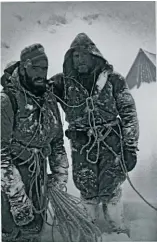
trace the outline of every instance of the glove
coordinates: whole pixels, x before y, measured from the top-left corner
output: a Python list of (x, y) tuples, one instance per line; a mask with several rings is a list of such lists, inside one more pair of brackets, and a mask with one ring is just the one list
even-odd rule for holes
[(124, 158), (126, 167), (128, 172), (132, 171), (136, 165), (137, 161), (137, 156), (135, 148), (134, 150), (129, 150), (125, 148), (124, 149)]
[(13, 165), (6, 165), (6, 167), (4, 166), (1, 170), (1, 187), (3, 192), (7, 195), (9, 203), (10, 203), (10, 212), (12, 213), (13, 219), (16, 225), (20, 226), (25, 225), (32, 221), (34, 218), (32, 205), (31, 201), (26, 194), (24, 184), (21, 178), (21, 176), (17, 168)]
[(17, 224), (15, 225), (21, 226), (26, 225), (31, 222), (34, 218), (33, 211), (33, 209), (31, 201), (26, 194), (24, 188), (23, 188), (19, 194), (18, 192), (18, 196), (9, 198), (9, 200), (11, 208), (10, 210), (12, 214), (14, 222)]
[(50, 174), (48, 174), (48, 186), (50, 189), (53, 185), (54, 186), (63, 191), (67, 191), (66, 185), (67, 183), (67, 179), (68, 175), (66, 174), (56, 174), (58, 175), (54, 174), (56, 175)]

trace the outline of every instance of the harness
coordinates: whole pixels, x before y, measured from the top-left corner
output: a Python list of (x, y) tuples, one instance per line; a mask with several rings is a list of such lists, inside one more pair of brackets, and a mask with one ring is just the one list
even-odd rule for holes
[[(92, 138), (93, 135), (94, 137), (94, 141), (91, 145), (89, 149), (86, 149), (86, 159), (89, 163), (94, 164), (96, 164), (98, 162), (100, 151), (100, 146), (102, 142), (108, 149), (109, 150), (117, 157), (118, 156), (114, 151), (105, 141), (105, 140), (111, 132), (112, 130), (120, 139), (120, 136), (115, 130), (113, 127), (118, 125), (119, 124), (119, 120), (117, 118), (117, 120), (108, 124), (103, 124), (103, 128), (102, 126), (95, 126), (94, 130), (90, 128), (87, 133), (88, 137), (88, 141), (81, 149), (80, 154), (82, 154), (83, 150), (89, 146), (91, 142)], [(92, 151), (92, 150), (95, 146), (97, 147), (96, 150), (96, 159), (97, 160), (93, 161), (89, 158), (89, 156)], [(104, 132), (107, 127), (107, 130), (104, 134)]]
[[(83, 150), (89, 146), (91, 142), (92, 138), (92, 136), (94, 136), (94, 140), (89, 149), (86, 149), (86, 159), (89, 163), (94, 164), (96, 164), (98, 161), (100, 153), (100, 144), (103, 143), (116, 157), (119, 155), (114, 152), (114, 151), (105, 141), (105, 140), (113, 129), (114, 132), (118, 137), (122, 139), (118, 133), (117, 133), (113, 127), (117, 125), (120, 127), (118, 118), (114, 121), (109, 122), (111, 123), (100, 125), (96, 125), (96, 119), (94, 113), (95, 108), (92, 94), (94, 88), (96, 75), (94, 71), (94, 78), (93, 85), (91, 91), (89, 95), (85, 100), (85, 101), (77, 105), (69, 105), (63, 101), (63, 100), (53, 93), (54, 96), (61, 102), (66, 106), (70, 108), (78, 108), (84, 105), (86, 105), (85, 109), (87, 110), (88, 114), (88, 123), (89, 127), (87, 131), (88, 138), (88, 142), (81, 148), (80, 153), (81, 155), (83, 151)], [(97, 148), (96, 159), (93, 161), (88, 157), (95, 146), (95, 144)], [(72, 77), (64, 77), (66, 76), (63, 77), (64, 81), (64, 85), (66, 85), (65, 80), (69, 78), (79, 84), (82, 89), (84, 89), (85, 92), (88, 93), (84, 86)], [(105, 130), (107, 127), (107, 130), (104, 135), (102, 134)], [(83, 130), (84, 129), (79, 129), (79, 131)], [(78, 131), (77, 127), (75, 130)]]
[[(123, 139), (121, 127), (119, 123), (112, 123), (103, 125), (104, 127), (101, 126), (102, 129), (98, 130), (99, 126), (96, 126), (95, 122), (94, 111), (94, 104), (92, 94), (95, 82), (95, 78), (94, 80), (92, 90), (90, 94), (83, 103), (79, 104), (80, 105), (71, 106), (66, 103), (56, 95), (53, 93), (54, 96), (61, 102), (66, 106), (70, 108), (78, 108), (86, 103), (86, 107), (88, 111), (88, 121), (90, 129), (89, 129), (87, 133), (89, 138), (88, 142), (82, 148), (80, 152), (80, 153), (90, 144), (91, 140), (91, 136), (94, 135), (94, 141), (90, 148), (87, 151), (86, 149), (87, 153), (86, 158), (89, 163), (95, 164), (98, 162), (100, 146), (101, 141), (113, 154), (114, 154), (117, 159), (119, 156), (105, 141), (105, 140), (112, 130), (115, 132), (120, 139), (121, 159), (119, 159), (120, 163), (120, 165), (124, 174), (124, 175), (132, 188), (145, 203), (150, 207), (156, 211), (157, 211), (157, 207), (154, 206), (144, 198), (141, 194), (135, 187), (132, 183), (132, 182), (128, 174), (128, 172), (125, 163), (123, 147)], [(89, 154), (95, 145), (96, 143), (97, 145), (97, 153), (96, 160), (92, 162), (89, 158)], [(77, 82), (78, 83), (74, 78), (66, 77), (64, 75), (63, 79), (64, 83), (65, 86), (65, 79), (69, 78)], [(119, 134), (112, 128), (116, 125), (117, 125), (119, 130)], [(102, 135), (102, 133), (107, 126), (108, 129), (104, 135)], [(84, 88), (86, 90), (81, 84), (79, 85)], [(93, 126), (92, 124), (93, 121)]]

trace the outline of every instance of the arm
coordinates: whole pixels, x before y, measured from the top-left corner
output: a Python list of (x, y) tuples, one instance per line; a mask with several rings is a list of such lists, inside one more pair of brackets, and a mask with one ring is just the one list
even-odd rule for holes
[(69, 165), (68, 161), (67, 156), (64, 145), (63, 132), (62, 124), (60, 119), (60, 126), (58, 134), (57, 134), (55, 139), (51, 142), (51, 154), (49, 157), (49, 161), (50, 167), (52, 174), (52, 179), (60, 185), (64, 187), (65, 187), (68, 180), (68, 171)]
[(21, 178), (20, 173), (19, 173), (17, 168), (13, 165), (11, 156), (10, 152), (10, 148), (13, 130), (14, 113), (12, 107), (12, 105), (8, 96), (4, 93), (2, 93), (1, 96), (1, 186), (2, 190), (7, 196), (10, 204), (11, 210), (12, 215), (15, 223), (18, 225), (23, 225), (29, 223), (34, 218), (33, 215), (31, 203), (25, 192), (24, 185)]
[[(117, 110), (118, 110), (120, 118), (121, 118), (122, 130), (123, 141), (124, 147), (124, 155), (126, 159), (126, 162), (134, 163), (135, 164), (130, 164), (130, 168), (127, 169), (134, 169), (132, 168), (136, 165), (136, 161), (134, 159), (136, 155), (136, 152), (138, 149), (139, 129), (139, 125), (135, 103), (135, 102), (129, 90), (124, 78), (121, 76), (117, 74), (112, 74), (111, 76), (113, 88), (113, 94), (116, 101)], [(130, 158), (129, 160), (129, 156), (130, 154)]]
[[(51, 86), (54, 94), (58, 97), (63, 100), (64, 96), (64, 86), (63, 75), (64, 74), (61, 73), (57, 74), (50, 78), (49, 83)], [(59, 99), (56, 100), (59, 102)]]

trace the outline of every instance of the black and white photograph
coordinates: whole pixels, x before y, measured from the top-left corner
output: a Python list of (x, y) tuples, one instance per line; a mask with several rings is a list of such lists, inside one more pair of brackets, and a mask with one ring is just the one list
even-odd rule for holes
[(157, 241), (157, 91), (156, 68), (156, 1), (47, 1), (13, 2), (1, 1), (1, 83), (0, 87), (1, 125), (1, 242), (72, 242)]

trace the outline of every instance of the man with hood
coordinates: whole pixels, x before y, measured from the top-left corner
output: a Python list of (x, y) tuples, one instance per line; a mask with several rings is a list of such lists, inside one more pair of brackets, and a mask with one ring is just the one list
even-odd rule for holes
[[(135, 167), (137, 160), (136, 154), (139, 135), (139, 126), (135, 104), (134, 100), (128, 89), (125, 79), (120, 75), (114, 72), (112, 67), (104, 58), (90, 38), (85, 33), (80, 33), (75, 38), (65, 55), (62, 74), (58, 74), (51, 78), (49, 82), (53, 84), (53, 91), (57, 99), (60, 103), (66, 115), (66, 120), (69, 124), (66, 135), (70, 140), (71, 144), (72, 157), (73, 177), (74, 183), (80, 191), (82, 198), (94, 221), (96, 217), (96, 207), (101, 201), (105, 218), (109, 225), (108, 232), (124, 232), (124, 226), (122, 213), (123, 211), (120, 201), (121, 193), (121, 184), (126, 180), (126, 171), (129, 172)], [(116, 221), (112, 214), (114, 208), (118, 215)]]
[(39, 241), (46, 211), (47, 179), (47, 160), (49, 160), (50, 169), (52, 173), (49, 178), (51, 183), (56, 185), (62, 188), (66, 186), (68, 175), (68, 162), (67, 157), (63, 143), (63, 130), (59, 111), (56, 100), (49, 87), (47, 79), (48, 60), (43, 47), (41, 44), (35, 44), (25, 48), (21, 53), (20, 61), (13, 64), (5, 69), (2, 79), (3, 89), (1, 93), (1, 161), (2, 219), (2, 240), (7, 242), (14, 241), (24, 242), (31, 241)]

